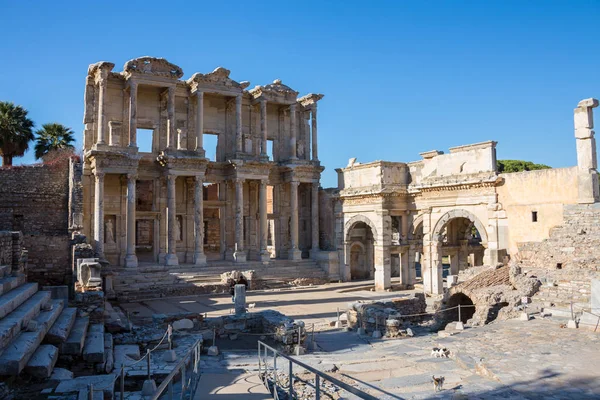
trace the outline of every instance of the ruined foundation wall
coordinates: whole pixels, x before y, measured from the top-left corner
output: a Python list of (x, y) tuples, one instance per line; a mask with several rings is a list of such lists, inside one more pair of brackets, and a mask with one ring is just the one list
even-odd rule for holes
[(24, 246), (29, 251), (28, 270), (28, 279), (44, 285), (54, 285), (63, 284), (70, 270), (69, 217), (69, 170), (68, 159), (50, 165), (46, 164), (0, 168), (0, 230), (21, 231), (23, 235)]

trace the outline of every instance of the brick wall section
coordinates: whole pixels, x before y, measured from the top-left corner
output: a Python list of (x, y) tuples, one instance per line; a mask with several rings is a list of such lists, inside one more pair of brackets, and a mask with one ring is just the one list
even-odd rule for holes
[(11, 265), (12, 267), (13, 261), (13, 245), (12, 232), (6, 231), (0, 231), (0, 265)]
[(17, 230), (23, 233), (24, 247), (29, 251), (28, 266), (28, 279), (43, 285), (58, 285), (70, 282), (69, 205), (69, 158), (49, 165), (43, 164), (0, 168), (0, 230)]

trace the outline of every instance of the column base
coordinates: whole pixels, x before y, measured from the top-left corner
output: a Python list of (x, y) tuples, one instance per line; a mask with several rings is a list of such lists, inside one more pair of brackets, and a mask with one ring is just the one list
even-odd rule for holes
[(298, 249), (290, 249), (288, 252), (288, 259), (291, 260), (301, 260), (302, 258), (302, 252)]
[(199, 266), (206, 266), (207, 264), (207, 259), (205, 254), (203, 253), (195, 253), (194, 258), (194, 265)]
[(134, 254), (132, 255), (127, 255), (125, 258), (124, 263), (125, 267), (137, 267), (138, 265), (138, 260), (136, 255)]
[(376, 268), (374, 276), (375, 290), (378, 291), (384, 291), (391, 287), (391, 271), (392, 270), (388, 269), (386, 274), (386, 268), (385, 267), (381, 268)]
[(167, 254), (165, 258), (165, 265), (170, 266), (175, 266), (179, 265), (179, 263), (178, 258), (176, 254)]
[(266, 251), (262, 251), (260, 254), (260, 261), (263, 262), (269, 262), (270, 260), (270, 253)]
[(320, 253), (320, 250), (310, 250), (310, 258), (317, 260)]
[(233, 253), (233, 258), (236, 263), (246, 262), (247, 260), (247, 254), (243, 251), (237, 251)]

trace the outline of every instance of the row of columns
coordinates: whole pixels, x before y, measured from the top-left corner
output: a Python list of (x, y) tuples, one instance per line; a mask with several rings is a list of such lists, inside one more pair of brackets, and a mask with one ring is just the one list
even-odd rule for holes
[[(129, 147), (137, 147), (137, 105), (138, 83), (134, 81), (129, 81)], [(176, 148), (175, 105), (175, 86), (168, 86), (167, 91), (167, 127), (168, 148), (172, 149)], [(106, 94), (107, 81), (106, 77), (101, 76), (98, 81), (99, 92), (98, 111), (98, 127), (97, 144), (106, 144), (106, 139), (104, 106)], [(204, 115), (204, 91), (198, 90), (195, 93), (197, 101), (195, 134), (196, 138), (195, 151), (203, 151)], [(297, 123), (296, 116), (297, 104), (290, 104), (290, 159), (297, 159)], [(235, 97), (236, 115), (236, 152), (243, 152), (242, 118), (242, 93)], [(267, 156), (267, 103), (266, 99), (260, 99), (260, 125), (262, 142), (261, 147), (261, 155)], [(311, 133), (312, 161), (318, 161), (317, 114), (317, 107), (316, 103), (311, 106)]]
[[(127, 245), (125, 263), (126, 267), (136, 267), (138, 263), (135, 250), (136, 192), (136, 186), (137, 174), (127, 174), (126, 240)], [(166, 265), (178, 265), (178, 259), (176, 251), (176, 175), (167, 175), (167, 253), (165, 259)], [(201, 177), (195, 177), (194, 200), (194, 265), (206, 265), (206, 258), (203, 245), (204, 226), (203, 211), (203, 181)], [(94, 239), (96, 251), (101, 257), (104, 253), (104, 172), (95, 172), (94, 223)], [(246, 253), (244, 249), (244, 217), (243, 213), (244, 205), (243, 190), (244, 178), (235, 178), (235, 244), (234, 259), (239, 262), (246, 262)], [(267, 179), (261, 179), (259, 185), (259, 235), (260, 257), (262, 261), (268, 261), (269, 257), (267, 250)], [(288, 255), (288, 259), (297, 260), (301, 258), (301, 253), (298, 247), (298, 190), (299, 182), (293, 180), (290, 184), (291, 204), (291, 246)], [(318, 195), (319, 184), (315, 181), (312, 185), (312, 205), (311, 210), (312, 240), (313, 258), (317, 255), (319, 246)], [(221, 231), (222, 237), (226, 232)]]

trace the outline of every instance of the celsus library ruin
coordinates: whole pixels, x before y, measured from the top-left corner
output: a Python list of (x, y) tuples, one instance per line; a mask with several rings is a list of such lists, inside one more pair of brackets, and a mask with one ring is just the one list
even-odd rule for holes
[[(334, 134), (318, 128), (318, 105), (328, 100), (322, 93), (301, 94), (278, 79), (254, 86), (231, 79), (231, 71), (221, 66), (208, 73), (188, 73), (164, 58), (142, 57), (127, 61), (121, 70), (105, 60), (90, 65), (82, 85), (84, 117), (81, 153), (64, 151), (38, 164), (0, 167), (0, 398), (87, 399), (209, 399), (223, 389), (222, 399), (568, 398), (600, 397), (600, 195), (593, 113), (599, 101), (591, 97), (574, 104), (574, 140), (577, 166), (516, 172), (499, 172), (496, 142), (488, 138), (442, 151), (424, 147), (416, 160), (369, 161), (349, 153), (347, 165), (321, 165), (319, 135)], [(321, 174), (327, 167), (336, 169), (338, 187), (321, 188)]]

